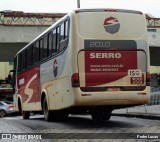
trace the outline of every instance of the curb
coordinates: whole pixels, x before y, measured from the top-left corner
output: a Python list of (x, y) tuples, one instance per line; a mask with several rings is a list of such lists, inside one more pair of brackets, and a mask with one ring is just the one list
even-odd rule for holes
[(113, 113), (112, 116), (120, 116), (124, 117), (122, 116), (127, 117), (133, 117), (145, 119), (158, 120), (160, 120), (160, 116), (158, 115), (157, 117), (157, 115), (143, 114), (139, 114), (133, 113), (135, 114), (131, 113), (121, 113), (123, 114), (117, 113)]

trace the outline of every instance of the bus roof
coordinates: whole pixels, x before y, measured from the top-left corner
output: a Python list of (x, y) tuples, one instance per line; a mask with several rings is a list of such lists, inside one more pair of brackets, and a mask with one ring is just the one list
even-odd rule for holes
[(140, 11), (133, 10), (121, 9), (116, 9), (106, 8), (103, 8), (99, 9), (79, 9), (75, 10), (76, 13), (85, 12), (120, 12), (129, 13), (140, 14), (144, 14)]
[(73, 14), (85, 12), (117, 12), (128, 13), (139, 14), (143, 14), (142, 12), (134, 10), (120, 9), (103, 8), (96, 8), (98, 9), (94, 8), (95, 9), (91, 8), (93, 9), (78, 9), (74, 10), (67, 14), (63, 17), (48, 28), (38, 36), (29, 43), (19, 51), (17, 52), (16, 56), (21, 52), (26, 49), (29, 45), (32, 45), (35, 41), (41, 37), (46, 33), (50, 31), (53, 27), (62, 21), (66, 18), (71, 14)]

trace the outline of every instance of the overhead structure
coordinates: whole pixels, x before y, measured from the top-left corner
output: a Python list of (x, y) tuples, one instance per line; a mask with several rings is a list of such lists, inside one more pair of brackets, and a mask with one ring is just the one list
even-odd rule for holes
[(23, 47), (38, 35), (41, 33), (51, 25), (57, 21), (59, 19), (65, 15), (65, 13), (26, 13), (19, 11), (1, 11), (0, 14), (0, 32), (1, 30), (0, 39), (0, 62), (4, 62), (13, 61), (14, 55)]

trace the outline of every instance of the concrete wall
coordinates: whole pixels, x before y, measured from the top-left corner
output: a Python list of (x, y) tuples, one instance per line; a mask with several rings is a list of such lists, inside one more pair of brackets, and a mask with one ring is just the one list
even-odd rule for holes
[(36, 27), (22, 26), (6, 26), (0, 25), (0, 43), (15, 43), (19, 42), (23, 43), (27, 43), (34, 39), (34, 38), (48, 28), (50, 26), (38, 27), (34, 26)]
[(23, 26), (6, 26), (0, 25), (0, 32), (1, 30), (0, 39), (0, 62), (1, 62), (13, 61), (13, 59), (16, 53), (21, 49), (28, 43), (38, 36), (41, 33), (49, 27), (49, 26), (38, 27), (34, 26), (35, 27)]
[(10, 66), (8, 61), (13, 61), (15, 54), (21, 49), (28, 43), (31, 41), (41, 33), (58, 20), (66, 14), (67, 13), (25, 13), (21, 11), (1, 11), (0, 14), (0, 80), (4, 80), (8, 75), (9, 71), (14, 67), (11, 64)]

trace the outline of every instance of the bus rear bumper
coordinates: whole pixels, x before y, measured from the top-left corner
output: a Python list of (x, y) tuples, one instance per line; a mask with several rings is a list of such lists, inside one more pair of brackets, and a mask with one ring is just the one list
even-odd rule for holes
[(108, 105), (140, 105), (147, 104), (149, 102), (150, 98), (150, 88), (148, 85), (144, 91), (116, 91), (108, 92), (110, 91), (104, 92), (82, 92), (79, 88), (75, 89), (73, 95), (74, 95), (73, 99), (74, 98), (73, 102), (74, 106), (91, 106)]

